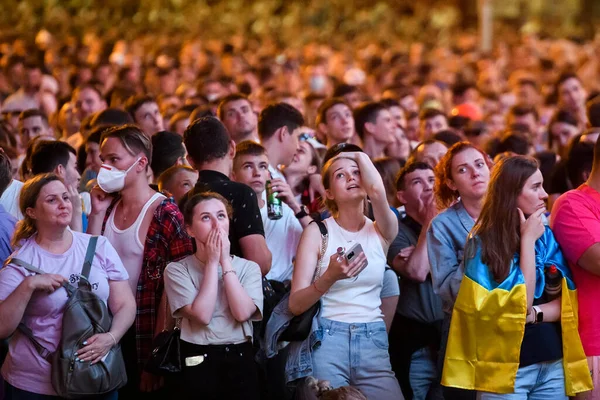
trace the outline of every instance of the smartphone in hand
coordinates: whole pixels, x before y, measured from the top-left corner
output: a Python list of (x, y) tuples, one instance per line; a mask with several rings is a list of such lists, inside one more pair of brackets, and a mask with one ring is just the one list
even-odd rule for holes
[[(345, 256), (347, 260), (348, 263), (350, 263), (357, 257), (361, 254), (365, 252), (364, 251), (360, 243), (355, 243), (347, 252), (346, 250)], [(368, 260), (365, 260), (364, 264), (361, 268), (361, 272), (368, 264)]]

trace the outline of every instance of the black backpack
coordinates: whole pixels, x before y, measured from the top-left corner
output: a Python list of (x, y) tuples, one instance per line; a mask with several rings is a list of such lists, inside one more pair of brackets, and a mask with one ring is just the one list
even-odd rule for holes
[[(23, 323), (19, 323), (19, 330), (32, 341), (40, 355), (51, 364), (51, 377), (52, 385), (58, 396), (70, 399), (77, 399), (109, 393), (124, 386), (127, 381), (124, 361), (119, 344), (113, 347), (102, 360), (92, 365), (85, 362), (76, 362), (76, 352), (83, 347), (82, 343), (95, 334), (109, 332), (112, 321), (112, 317), (105, 303), (94, 293), (88, 280), (98, 238), (94, 236), (90, 238), (80, 279), (77, 287), (67, 283), (63, 283), (69, 298), (64, 308), (61, 340), (55, 352), (51, 353), (38, 342), (31, 330)], [(13, 258), (6, 261), (19, 266), (37, 274), (44, 274), (41, 270), (21, 260)]]

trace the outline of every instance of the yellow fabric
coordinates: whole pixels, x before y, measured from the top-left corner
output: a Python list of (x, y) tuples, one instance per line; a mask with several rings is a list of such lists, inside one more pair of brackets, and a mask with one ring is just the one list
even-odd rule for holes
[[(520, 349), (524, 334), (526, 318), (526, 288), (524, 284), (517, 284), (509, 291), (497, 288), (490, 291), (465, 275), (462, 282), (453, 311), (441, 383), (445, 386), (497, 393), (513, 393), (516, 376), (519, 367)], [(566, 393), (570, 396), (580, 392), (589, 390), (593, 387), (586, 359), (577, 329), (577, 299), (575, 290), (569, 290), (565, 279), (563, 279), (561, 322), (562, 328)]]

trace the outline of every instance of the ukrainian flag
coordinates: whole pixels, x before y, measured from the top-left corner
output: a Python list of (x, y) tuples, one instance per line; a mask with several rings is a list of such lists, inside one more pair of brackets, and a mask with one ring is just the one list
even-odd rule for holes
[[(453, 311), (442, 377), (443, 386), (498, 393), (513, 393), (520, 357), (520, 350), (525, 328), (527, 308), (526, 288), (524, 278), (519, 267), (519, 255), (515, 254), (508, 277), (501, 284), (495, 281), (487, 266), (481, 262), (481, 248), (476, 237), (468, 240), (464, 263), (464, 276)], [(546, 227), (545, 233), (535, 242), (536, 276), (535, 298), (541, 297), (544, 291), (545, 281), (544, 268), (554, 264), (563, 274), (561, 319), (566, 395), (572, 396), (580, 392), (591, 390), (593, 386), (586, 358), (578, 333), (577, 292), (566, 262), (550, 228)]]

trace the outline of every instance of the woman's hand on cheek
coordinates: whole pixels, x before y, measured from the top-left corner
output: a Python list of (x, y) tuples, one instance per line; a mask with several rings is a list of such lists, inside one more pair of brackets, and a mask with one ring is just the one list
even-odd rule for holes
[(229, 259), (230, 253), (230, 247), (231, 247), (227, 232), (223, 229), (219, 229), (219, 232), (221, 244), (221, 255), (220, 260), (221, 264), (223, 264), (225, 260)]

